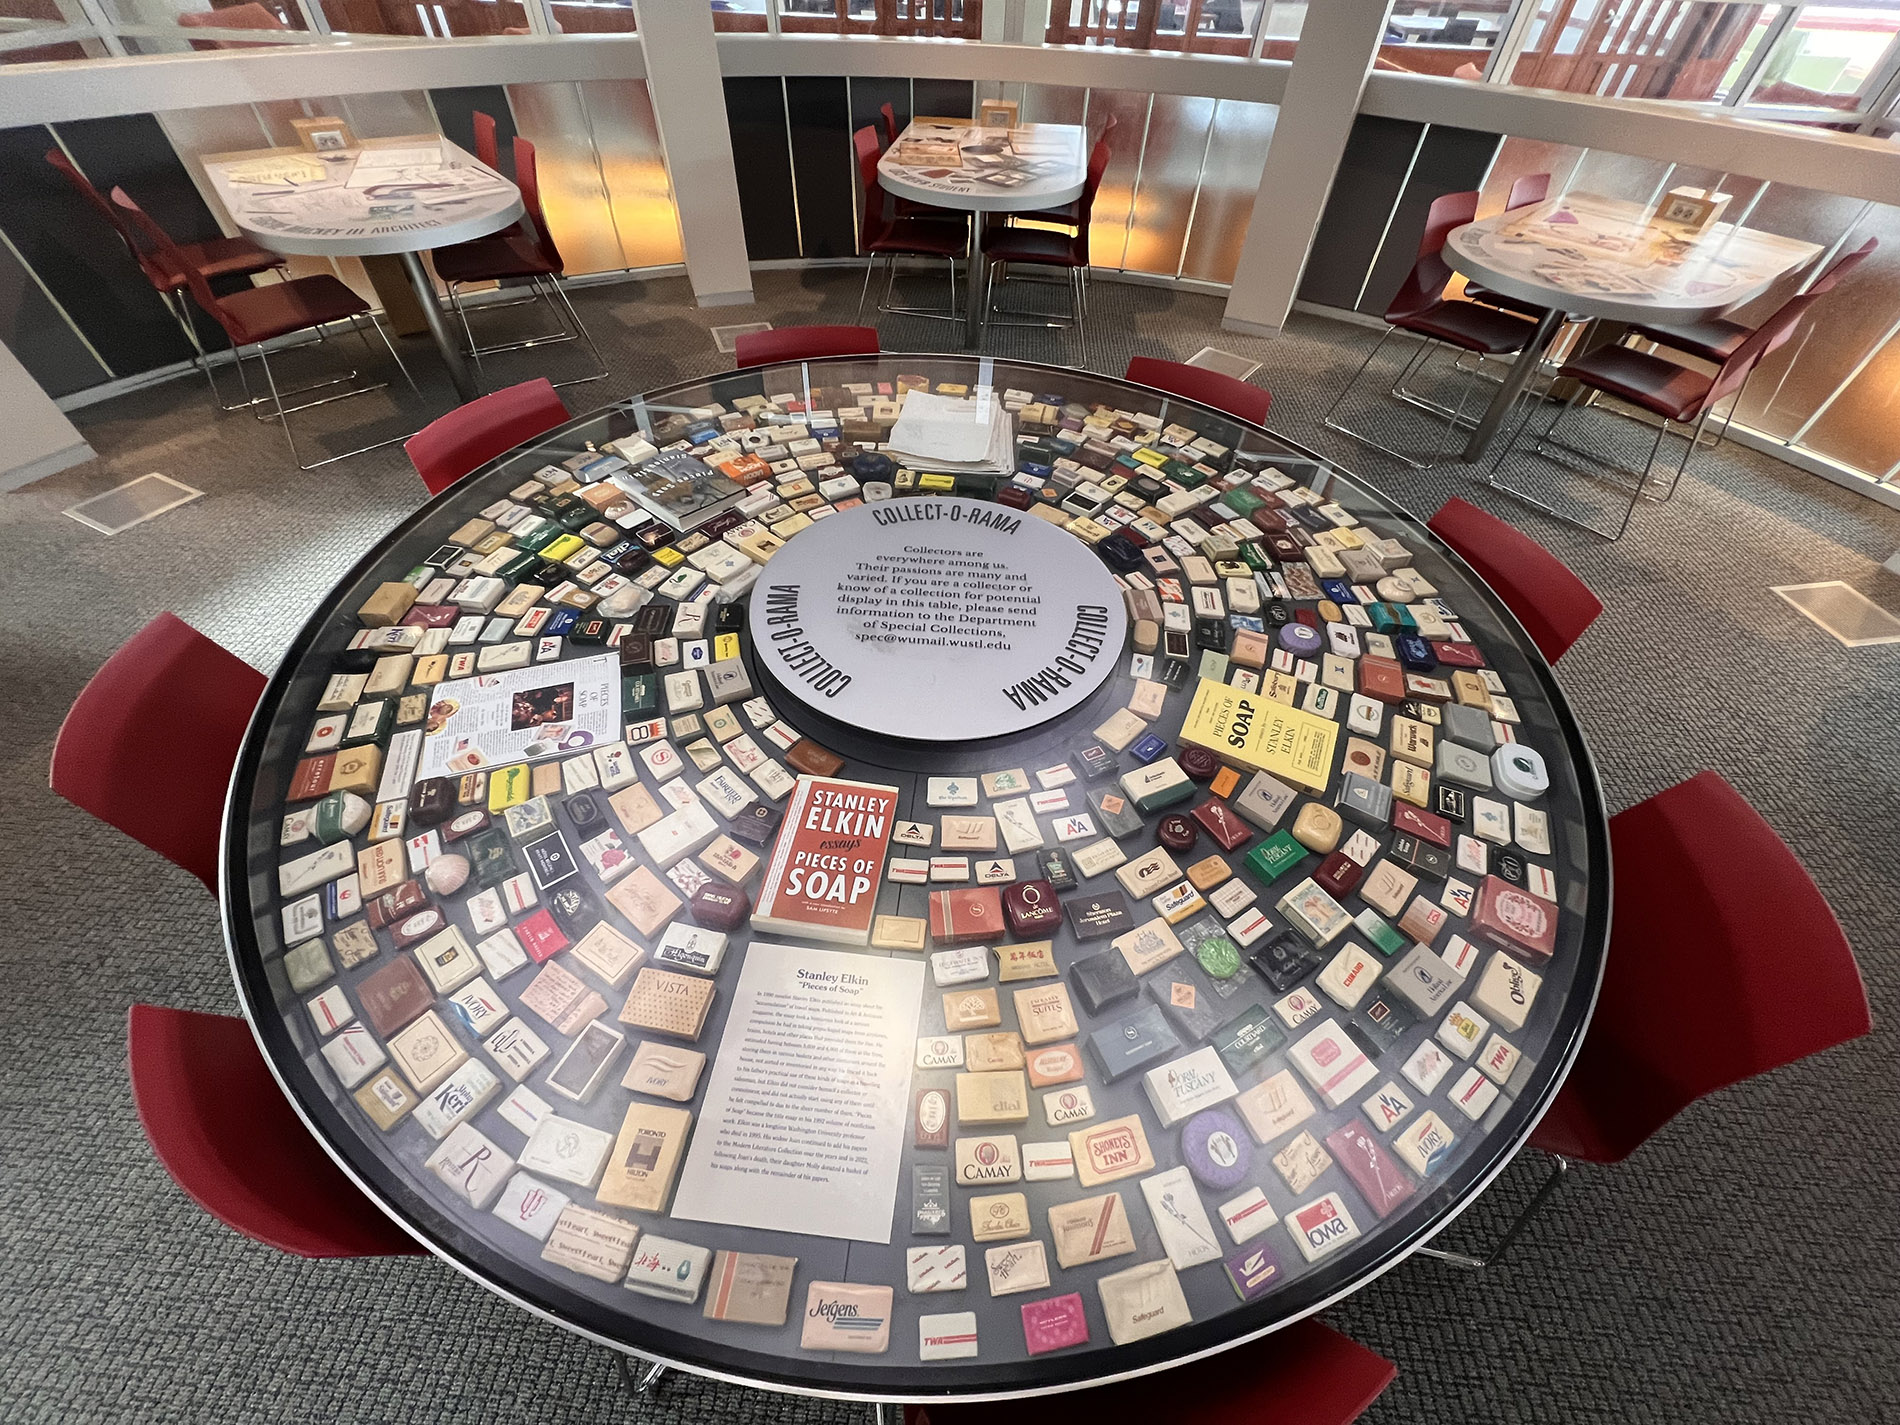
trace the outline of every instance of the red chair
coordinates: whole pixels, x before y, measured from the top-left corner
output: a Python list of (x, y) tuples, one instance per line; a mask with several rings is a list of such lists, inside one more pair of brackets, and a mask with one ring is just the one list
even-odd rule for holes
[(1071, 326), (1081, 331), (1086, 315), (1086, 275), (1090, 266), (1090, 227), (1093, 203), (1113, 151), (1106, 136), (1097, 140), (1090, 154), (1083, 193), (1078, 200), (1076, 227), (1072, 234), (1041, 228), (1003, 226), (986, 229), (981, 242), (986, 293), (984, 303), (984, 326), (987, 331), (993, 309), (1007, 315), (1034, 316), (1038, 314), (1012, 309), (993, 308), (994, 264), (1002, 264), (1006, 283), (1009, 264), (1064, 268), (1070, 276), (1071, 316), (1065, 321), (1044, 320), (1001, 324), (1019, 326)]
[[(1657, 323), (1635, 324), (1628, 328), (1630, 334), (1718, 365), (1731, 358), (1754, 329), (1745, 324), (1718, 317), (1679, 325)], [(1824, 294), (1873, 253), (1879, 244), (1879, 239), (1871, 237), (1859, 248), (1839, 256), (1808, 290), (1813, 293)], [(1744, 395), (1739, 389), (1723, 421), (1722, 432), (1714, 440), (1719, 443)]]
[[(280, 421), (298, 468), (307, 471), (394, 443), (397, 436), (307, 463), (301, 462), (288, 416), (299, 411), (381, 389), (388, 383), (377, 382), (287, 408), (283, 398), (317, 388), (281, 392), (271, 368), (266, 343), (290, 333), (321, 328), (332, 322), (347, 321), (374, 354), (357, 320), (365, 316), (381, 338), (390, 357), (417, 396), (421, 395), (370, 306), (332, 274), (313, 274), (220, 296), (213, 292), (203, 272), (191, 265), (166, 232), (117, 186), (110, 195), (146, 248), (169, 269), (183, 272), (194, 300), (224, 328), (235, 349), (254, 343), (269, 388), (270, 411), (259, 416)], [(240, 351), (233, 350), (241, 381), (250, 394)], [(339, 385), (356, 377), (355, 370), (322, 385)]]
[[(504, 231), (434, 250), (430, 256), (437, 275), (445, 282), (451, 302), (464, 329), (468, 353), (481, 371), (483, 356), (582, 339), (592, 353), (597, 372), (554, 383), (561, 387), (604, 379), (609, 374), (597, 346), (581, 322), (561, 284), (565, 264), (548, 228), (539, 195), (536, 149), (527, 139), (514, 137), (515, 177), (525, 211), (522, 221)], [(460, 288), (472, 282), (505, 282), (513, 280), (525, 281), (537, 298), (546, 301), (556, 320), (557, 330), (521, 339), (481, 345), (474, 338)]]
[(878, 330), (871, 327), (841, 325), (785, 328), (739, 335), (735, 343), (735, 366), (745, 367), (829, 357), (880, 354)]
[(1547, 662), (1554, 664), (1603, 610), (1600, 599), (1565, 565), (1541, 545), (1505, 521), (1455, 496), (1428, 520), (1428, 526), (1485, 580), (1527, 631)]
[[(46, 150), (45, 159), (110, 224), (184, 332), (192, 348), (194, 361), (208, 382), (220, 410), (249, 409), (256, 401), (224, 404), (191, 315), (192, 304), (187, 298), (188, 278), (183, 270), (167, 266), (156, 252), (148, 253), (113, 204), (91, 184), (61, 149)], [(219, 238), (196, 243), (175, 244), (184, 262), (202, 272), (207, 279), (256, 274), (277, 269), (281, 277), (286, 259), (243, 238)]]
[(240, 1018), (135, 1004), (127, 1017), (129, 1064), (135, 1104), (147, 1139), (170, 1177), (206, 1212), (247, 1237), (298, 1257), (328, 1258), (419, 1254), (423, 1248), (374, 1206), (325, 1153), (287, 1101), (254, 1042), (249, 1025)]
[[(1810, 306), (1832, 289), (1827, 278), (1787, 300), (1775, 313), (1736, 345), (1712, 375), (1627, 346), (1610, 344), (1585, 351), (1562, 364), (1551, 382), (1573, 382), (1573, 391), (1530, 442), (1531, 452), (1588, 479), (1613, 483), (1629, 496), (1615, 527), (1561, 511), (1545, 497), (1502, 479), (1507, 460), (1536, 415), (1536, 402), (1531, 403), (1486, 476), (1489, 484), (1561, 520), (1613, 541), (1623, 535), (1640, 499), (1668, 500), (1674, 493), (1713, 411), (1726, 400), (1737, 400), (1759, 362), (1788, 341)], [(1557, 426), (1592, 392), (1604, 393), (1659, 418), (1644, 466), (1639, 471), (1607, 461), (1600, 452), (1581, 449), (1555, 439)], [(1684, 428), (1684, 450), (1675, 472), (1657, 476), (1655, 466), (1662, 443), (1676, 425)], [(1559, 450), (1585, 463), (1578, 467), (1556, 458)]]
[(215, 894), (226, 788), (253, 711), (267, 678), (169, 612), (157, 616), (107, 660), (77, 697), (58, 731), (49, 769), (49, 786), (60, 796), (195, 875)]
[[(1511, 184), (1503, 211), (1510, 212), (1544, 202), (1548, 196), (1550, 180), (1549, 172), (1521, 175)], [(1468, 278), (1462, 294), (1467, 298), (1538, 320), (1545, 315), (1547, 308), (1496, 292)]]
[[(1257, 1341), (1179, 1367), (1062, 1396), (1054, 1417), (1114, 1421), (1154, 1420), (1193, 1425), (1347, 1425), (1361, 1416), (1398, 1374), (1395, 1364), (1309, 1317)], [(906, 1405), (904, 1425), (1042, 1425), (1053, 1417), (1049, 1399), (1031, 1398), (964, 1404)]]
[[(867, 125), (854, 133), (853, 140), (862, 194), (862, 217), (858, 248), (868, 259), (856, 317), (861, 322), (873, 270), (879, 257), (886, 261), (887, 278), (877, 311), (959, 321), (964, 317), (957, 309), (955, 291), (955, 262), (968, 248), (968, 228), (960, 216), (955, 223), (934, 217), (899, 216), (892, 208), (890, 196), (880, 183), (877, 166), (881, 153), (876, 128)], [(948, 264), (951, 298), (947, 310), (896, 307), (889, 304), (898, 256), (941, 258)]]
[(1128, 362), (1125, 379), (1209, 406), (1257, 425), (1264, 425), (1271, 401), (1270, 392), (1241, 380), (1189, 364), (1138, 356)]
[(1473, 383), (1466, 380), (1458, 407), (1449, 407), (1409, 390), (1404, 383), (1426, 362), (1437, 345), (1482, 356), (1501, 356), (1519, 352), (1535, 335), (1538, 324), (1480, 303), (1442, 297), (1453, 272), (1441, 253), (1450, 233), (1474, 220), (1479, 195), (1474, 190), (1443, 195), (1430, 205), (1415, 265), (1383, 315), (1388, 328), (1353, 377), (1340, 392), (1324, 417), (1325, 426), (1416, 469), (1430, 468), (1433, 462), (1416, 460), (1336, 421), (1336, 412), (1388, 340), (1401, 330), (1421, 338), (1418, 352), (1409, 360), (1390, 390), (1395, 398), (1446, 419), (1455, 427), (1463, 418), (1463, 409)]
[(432, 497), (489, 461), (570, 419), (570, 412), (547, 378), (541, 377), (480, 397), (436, 419), (405, 441), (405, 450)]
[(1496, 1259), (1574, 1159), (1604, 1164), (1621, 1162), (1693, 1102), (1723, 1088), (1867, 1034), (1872, 1026), (1865, 989), (1850, 946), (1828, 903), (1787, 845), (1736, 790), (1715, 772), (1706, 770), (1610, 819), (1616, 893), (1610, 949), (1598, 1001), (1578, 1058), (1529, 1142), (1555, 1158), (1555, 1174), (1496, 1249), (1483, 1259), (1451, 1255), (1457, 1265), (1487, 1265)]
[(499, 157), (496, 120), (484, 111), (473, 111), (472, 118), (475, 152), (478, 161), (493, 170), (499, 171)]

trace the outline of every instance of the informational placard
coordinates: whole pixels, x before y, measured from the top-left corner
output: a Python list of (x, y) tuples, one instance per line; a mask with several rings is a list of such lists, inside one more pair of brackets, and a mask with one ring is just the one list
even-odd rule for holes
[(548, 665), (539, 665), (441, 683), (433, 690), (419, 772), (420, 777), (456, 775), (608, 745), (620, 740), (620, 671), (617, 653)]
[(890, 1243), (924, 976), (922, 961), (883, 958), (754, 941), (748, 949), (672, 1209), (677, 1218), (868, 1242)]
[(797, 700), (853, 728), (918, 741), (963, 741), (1027, 731), (1082, 704), (1112, 673), (1126, 635), (1126, 615), (1116, 581), (1086, 544), (1043, 521), (995, 503), (957, 498), (921, 498), (862, 504), (808, 528), (776, 555), (750, 598), (750, 631), (761, 666)]

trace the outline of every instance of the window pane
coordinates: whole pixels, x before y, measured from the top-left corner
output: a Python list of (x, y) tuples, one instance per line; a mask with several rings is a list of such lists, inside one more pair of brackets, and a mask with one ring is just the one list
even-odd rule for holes
[(1900, 9), (1826, 6), (1808, 6), (1800, 14), (1767, 59), (1751, 102), (1853, 110), (1861, 105), (1867, 87), (1900, 29)]
[(1723, 3), (1719, 0), (1543, 0), (1508, 81), (1520, 85), (1616, 97), (1716, 102), (1738, 80), (1747, 58), (1779, 11), (1779, 6)]
[(330, 29), (339, 33), (393, 34), (438, 38), (443, 37), (530, 33), (520, 0), (320, 0)]
[(748, 32), (761, 33), (767, 31), (766, 0), (710, 0), (715, 30), (722, 32)]

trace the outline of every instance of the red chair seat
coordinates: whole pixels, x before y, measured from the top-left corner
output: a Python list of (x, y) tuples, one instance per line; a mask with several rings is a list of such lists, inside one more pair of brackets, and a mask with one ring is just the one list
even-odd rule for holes
[(1271, 394), (1265, 389), (1220, 373), (1187, 364), (1145, 357), (1133, 357), (1128, 364), (1124, 379), (1171, 393), (1223, 411), (1258, 425), (1264, 424), (1271, 402)]
[(864, 245), (867, 251), (878, 253), (888, 252), (949, 257), (961, 255), (968, 247), (968, 233), (963, 226), (943, 223), (933, 219), (913, 218), (895, 218), (882, 233)]
[(1672, 420), (1693, 420), (1699, 415), (1713, 378), (1652, 354), (1619, 345), (1605, 345), (1564, 364), (1558, 377), (1575, 379)]
[[(179, 245), (179, 251), (185, 261), (196, 267), (208, 278), (253, 274), (273, 269), (285, 264), (286, 258), (239, 236)], [(173, 288), (186, 286), (188, 280), (183, 272), (169, 272)]]
[(369, 313), (372, 308), (341, 281), (328, 274), (318, 274), (242, 290), (216, 299), (236, 336), (244, 343), (259, 342), (321, 324)]
[(1346, 1425), (1359, 1417), (1398, 1375), (1394, 1364), (1311, 1317), (1256, 1341), (1183, 1366), (1059, 1397), (905, 1407), (905, 1425), (1046, 1425), (1053, 1420), (1153, 1421), (1179, 1425)]
[(424, 1250), (371, 1203), (325, 1153), (291, 1107), (258, 1050), (243, 1019), (136, 1004), (128, 1015), (129, 1066), (136, 1108), (148, 1140), (167, 1173), (204, 1210), (239, 1233), (288, 1253), (309, 1258), (415, 1254)]
[(1465, 298), (1522, 315), (1534, 320), (1541, 320), (1549, 308), (1495, 291), (1468, 280), (1462, 292)]
[(1415, 313), (1386, 317), (1394, 325), (1475, 352), (1491, 355), (1505, 355), (1519, 350), (1535, 335), (1535, 325), (1523, 319), (1473, 302), (1453, 300), (1436, 302)]
[(771, 363), (831, 357), (880, 354), (878, 331), (872, 327), (837, 325), (784, 328), (740, 335), (735, 342), (735, 365), (746, 367)]
[(1713, 771), (1705, 771), (1610, 820), (1616, 896), (1611, 945), (1599, 1000), (1576, 1064), (1530, 1141), (1544, 1150), (1597, 1162), (1621, 1161), (1696, 1098), (1869, 1032), (1871, 1025), (1865, 990), (1850, 947), (1827, 901), (1788, 847), (1737, 791)]
[(482, 396), (436, 419), (405, 441), (405, 449), (429, 493), (434, 496), (484, 464), (570, 419), (569, 411), (547, 378), (541, 377)]
[(1555, 556), (1511, 525), (1461, 499), (1452, 498), (1428, 522), (1429, 527), (1469, 564), (1485, 581), (1525, 627), (1545, 659), (1554, 664), (1602, 611), (1603, 605), (1583, 582)]
[(58, 730), (48, 780), (55, 793), (199, 877), (215, 894), (225, 792), (250, 719), (267, 681), (263, 675), (169, 612), (158, 615), (111, 656), (81, 691)]
[(560, 274), (561, 267), (544, 256), (535, 240), (517, 228), (432, 251), (431, 261), (437, 274), (445, 281), (463, 283)]
[(1036, 263), (1064, 266), (1081, 265), (1076, 255), (1077, 238), (1073, 235), (1042, 229), (999, 227), (985, 233), (982, 244), (983, 253), (994, 261)]
[(1718, 365), (1726, 361), (1753, 334), (1754, 328), (1722, 318), (1712, 318), (1702, 321), (1675, 326), (1658, 324), (1633, 325), (1628, 329), (1637, 335)]

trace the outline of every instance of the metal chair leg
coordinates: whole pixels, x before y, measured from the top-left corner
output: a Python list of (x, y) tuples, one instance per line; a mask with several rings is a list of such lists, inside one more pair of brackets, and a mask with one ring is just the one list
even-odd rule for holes
[(856, 314), (856, 323), (862, 325), (864, 306), (867, 299), (872, 275), (877, 261), (877, 254), (873, 253), (868, 255), (866, 261), (864, 281), (861, 287), (860, 299)]
[(596, 374), (571, 378), (565, 381), (553, 383), (557, 388), (604, 379), (610, 374), (596, 343), (580, 319), (559, 279), (551, 276), (548, 280), (553, 296), (564, 310), (575, 331), (588, 348), (597, 367)]
[[(1326, 427), (1417, 470), (1430, 469), (1431, 465), (1379, 443), (1363, 433), (1345, 426), (1335, 419), (1336, 413), (1384, 346), (1400, 329), (1388, 326), (1378, 342), (1336, 397), (1323, 418), (1323, 423)], [(1408, 361), (1405, 369), (1409, 371), (1419, 358), (1415, 355)]]
[(1517, 1240), (1534, 1217), (1566, 1179), (1570, 1164), (1569, 1160), (1559, 1154), (1551, 1154), (1552, 1169), (1528, 1204), (1516, 1217), (1500, 1239), (1482, 1256), (1429, 1247), (1418, 1248), (1418, 1255), (1434, 1259), (1463, 1270), (1479, 1271), (1498, 1263)]
[[(276, 420), (281, 425), (294, 460), (300, 470), (309, 471), (345, 459), (407, 440), (412, 431), (305, 464), (297, 448), (289, 416), (297, 412), (347, 399), (386, 387), (386, 381), (360, 387), (297, 406), (285, 407), (264, 346), (261, 342), (256, 347), (270, 391), (271, 411), (260, 418)], [(372, 314), (371, 319), (405, 378), (419, 397), (420, 393), (382, 328)]]
[(624, 1384), (630, 1393), (640, 1399), (656, 1392), (659, 1385), (668, 1372), (668, 1366), (654, 1362), (648, 1362), (644, 1371), (636, 1371), (635, 1358), (620, 1352), (615, 1352), (617, 1366)]

